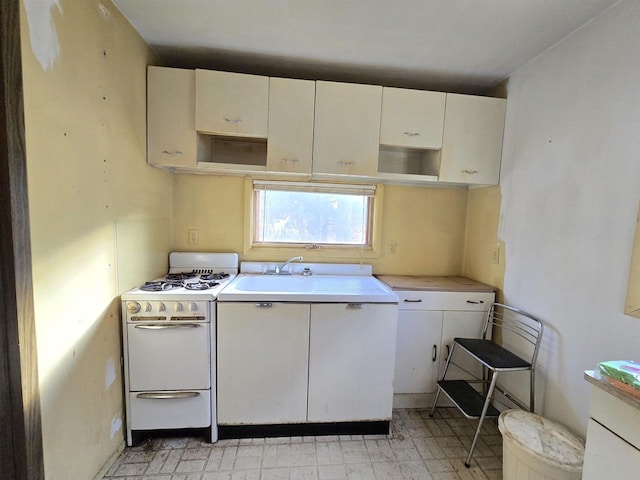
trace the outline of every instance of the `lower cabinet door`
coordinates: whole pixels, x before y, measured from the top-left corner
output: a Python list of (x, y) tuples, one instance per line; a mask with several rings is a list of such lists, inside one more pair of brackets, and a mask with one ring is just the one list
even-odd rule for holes
[[(454, 338), (458, 337), (465, 338), (480, 338), (486, 316), (486, 312), (452, 311), (445, 311), (443, 315), (442, 332), (442, 353), (440, 356), (440, 370), (438, 374), (438, 379), (440, 379)], [(456, 365), (451, 364), (447, 373), (447, 380), (462, 379), (469, 379), (469, 373), (481, 378), (482, 374), (481, 364), (469, 355), (457, 350), (454, 354), (454, 361)]]
[(624, 440), (592, 419), (588, 423), (588, 429), (583, 469), (583, 480), (599, 480), (613, 478), (617, 480), (637, 480), (640, 470), (640, 451)]
[(397, 318), (397, 305), (375, 304), (313, 304), (311, 308), (308, 418), (308, 422), (329, 422), (375, 420), (390, 420), (392, 411)]
[(203, 428), (211, 425), (211, 415), (210, 390), (205, 390), (195, 391), (167, 391), (129, 392), (129, 410), (128, 425), (130, 430), (144, 430), (186, 428)]
[(218, 423), (223, 425), (301, 423), (306, 421), (309, 339), (309, 305), (289, 303), (251, 303), (217, 302), (217, 376), (218, 398)]
[(394, 387), (394, 393), (434, 393), (436, 389), (436, 380), (439, 370), (440, 358), (445, 354), (440, 347), (442, 326), (442, 311), (400, 310), (398, 316), (397, 342), (396, 353)]

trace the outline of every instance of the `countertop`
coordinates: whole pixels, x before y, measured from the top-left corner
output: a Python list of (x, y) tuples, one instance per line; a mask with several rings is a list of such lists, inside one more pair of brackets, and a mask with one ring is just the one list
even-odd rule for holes
[(386, 284), (393, 290), (430, 291), (476, 292), (494, 292), (495, 288), (485, 284), (460, 276), (415, 276), (393, 275), (375, 275), (378, 279)]
[(588, 382), (621, 400), (638, 410), (640, 410), (640, 398), (639, 398), (628, 393), (609, 382), (597, 371), (584, 371), (584, 377)]

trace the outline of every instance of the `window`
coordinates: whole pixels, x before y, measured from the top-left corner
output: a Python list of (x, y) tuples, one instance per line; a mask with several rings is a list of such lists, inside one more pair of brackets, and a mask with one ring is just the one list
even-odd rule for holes
[(372, 247), (373, 237), (373, 211), (375, 186), (353, 186), (349, 185), (259, 181), (255, 180), (253, 186), (253, 244), (258, 245), (305, 245), (355, 247)]

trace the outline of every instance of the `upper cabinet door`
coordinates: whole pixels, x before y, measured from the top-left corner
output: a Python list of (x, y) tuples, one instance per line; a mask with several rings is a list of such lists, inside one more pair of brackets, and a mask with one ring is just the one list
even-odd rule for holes
[(269, 95), (269, 128), (267, 148), (267, 171), (310, 175), (312, 163), (315, 90), (315, 81), (279, 78), (270, 78)]
[(440, 149), (442, 145), (446, 93), (383, 87), (383, 93), (380, 138), (380, 145), (397, 146), (424, 149)]
[(149, 164), (158, 166), (195, 167), (197, 155), (197, 136), (194, 123), (195, 95), (195, 71), (189, 70), (149, 66), (147, 73), (147, 133), (148, 137), (147, 148), (147, 160)]
[(313, 173), (366, 176), (377, 176), (377, 171), (382, 93), (382, 86), (316, 81), (316, 101), (313, 158)]
[(268, 133), (268, 111), (269, 81), (268, 77), (234, 73), (203, 70), (196, 70), (196, 130), (200, 132), (219, 135), (266, 138)]
[(506, 105), (506, 100), (498, 98), (483, 97), (455, 94), (447, 94), (445, 113), (445, 123), (439, 177), (440, 181), (474, 184), (498, 184), (499, 176)]

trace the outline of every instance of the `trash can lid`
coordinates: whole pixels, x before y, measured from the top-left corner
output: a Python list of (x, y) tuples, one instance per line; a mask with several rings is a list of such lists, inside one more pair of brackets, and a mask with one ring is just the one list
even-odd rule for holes
[(584, 453), (584, 444), (582, 440), (563, 426), (530, 412), (519, 410), (508, 410), (501, 413), (498, 423), (499, 429), (503, 436), (516, 443), (546, 464), (550, 464), (568, 470), (582, 468)]

